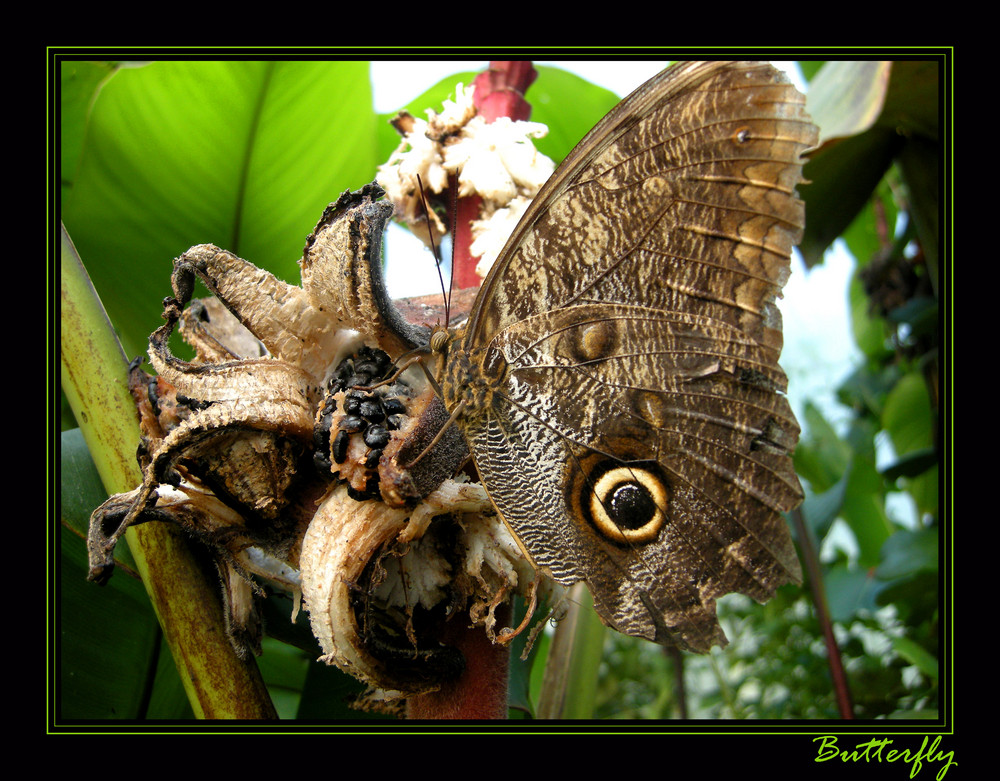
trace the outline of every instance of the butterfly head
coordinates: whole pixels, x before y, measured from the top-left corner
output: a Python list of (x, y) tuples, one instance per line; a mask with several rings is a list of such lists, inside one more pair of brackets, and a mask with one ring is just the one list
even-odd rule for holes
[(438, 355), (442, 355), (446, 353), (449, 345), (452, 340), (452, 337), (444, 326), (438, 325), (433, 330), (430, 337), (429, 345), (433, 354)]

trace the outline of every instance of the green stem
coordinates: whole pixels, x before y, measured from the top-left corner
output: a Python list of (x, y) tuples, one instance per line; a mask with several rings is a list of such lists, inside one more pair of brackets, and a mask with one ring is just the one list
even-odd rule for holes
[[(127, 530), (127, 540), (177, 666), (193, 709), (198, 718), (241, 719), (273, 719), (277, 716), (254, 660), (243, 662), (235, 654), (228, 641), (223, 620), (218, 583), (209, 582), (179, 533), (165, 524), (153, 523)], [(142, 480), (135, 458), (139, 435), (136, 411), (126, 384), (127, 362), (102, 305), (64, 228), (61, 249), (61, 336), (62, 386), (108, 493), (123, 493), (136, 487)]]
[(584, 583), (577, 583), (566, 598), (566, 612), (557, 625), (546, 662), (536, 715), (537, 719), (593, 719), (597, 689), (597, 677), (607, 630), (594, 611), (592, 598)]

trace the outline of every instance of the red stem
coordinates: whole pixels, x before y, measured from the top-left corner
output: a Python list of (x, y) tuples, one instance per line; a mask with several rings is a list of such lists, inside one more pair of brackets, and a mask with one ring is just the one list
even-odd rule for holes
[(854, 718), (851, 692), (841, 656), (834, 634), (832, 622), (827, 606), (827, 601), (817, 547), (812, 533), (806, 522), (801, 508), (796, 508), (791, 514), (803, 554), (809, 579), (811, 593), (818, 621), (822, 629), (828, 654), (828, 662), (839, 712), (842, 719), (850, 720)]
[(508, 117), (514, 120), (527, 120), (530, 116), (531, 106), (524, 98), (524, 93), (538, 76), (530, 61), (493, 61), (487, 70), (477, 76), (473, 83), (475, 87), (473, 101), (480, 115), (489, 123), (500, 117)]
[[(452, 282), (455, 289), (476, 288), (481, 284), (482, 280), (475, 270), (479, 259), (471, 254), (472, 232), (471, 223), (479, 217), (482, 202), (480, 195), (474, 194), (458, 199), (455, 209), (453, 236), (453, 262)], [(450, 186), (455, 193), (457, 186), (457, 177), (452, 176)]]
[[(408, 720), (442, 719), (457, 720), (499, 720), (508, 718), (508, 704), (509, 645), (492, 644), (483, 627), (466, 627), (459, 617), (448, 624), (440, 642), (457, 647), (462, 653), (466, 662), (465, 670), (457, 680), (446, 683), (437, 691), (409, 698), (407, 702), (406, 716)], [(505, 625), (509, 624), (510, 612), (508, 605), (496, 610), (498, 623)]]
[[(530, 116), (531, 106), (524, 98), (524, 93), (538, 75), (530, 61), (493, 61), (487, 70), (479, 74), (474, 81), (475, 89), (473, 100), (478, 112), (488, 123), (504, 115), (515, 120), (527, 120)], [(453, 283), (455, 288), (460, 289), (479, 286), (482, 280), (474, 271), (479, 259), (471, 255), (471, 221), (478, 218), (481, 210), (481, 199), (476, 195), (458, 198), (453, 235)], [(451, 186), (454, 193), (454, 181)]]

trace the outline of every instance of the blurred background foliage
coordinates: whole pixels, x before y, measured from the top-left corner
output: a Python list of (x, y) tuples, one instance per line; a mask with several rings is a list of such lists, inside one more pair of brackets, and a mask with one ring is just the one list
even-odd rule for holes
[[(785, 588), (765, 607), (733, 595), (721, 601), (719, 613), (732, 644), (705, 657), (674, 655), (655, 645), (604, 631), (592, 616), (579, 644), (597, 650), (600, 663), (574, 665), (566, 689), (580, 696), (563, 715), (585, 718), (822, 719), (840, 717), (829, 656), (843, 661), (853, 717), (937, 719), (943, 635), (939, 564), (950, 555), (950, 528), (939, 515), (941, 427), (939, 272), (941, 190), (940, 61), (892, 62), (802, 62), (812, 115), (821, 128), (821, 145), (806, 168), (808, 228), (801, 248), (808, 268), (820, 264), (833, 244), (852, 255), (856, 266), (845, 308), (861, 358), (836, 393), (848, 414), (831, 421), (829, 412), (809, 403), (795, 461), (808, 493), (796, 534), (804, 561), (818, 554), (803, 588)], [(301, 247), (325, 204), (369, 181), (397, 143), (395, 132), (374, 110), (366, 62), (184, 62), (124, 63), (63, 61), (60, 66), (62, 220), (128, 356), (143, 354), (169, 288), (170, 260), (196, 243), (214, 242), (296, 284)], [(103, 590), (85, 581), (87, 517), (107, 495), (64, 400), (60, 449), (62, 498), (56, 562), (57, 716), (62, 719), (186, 719), (193, 715), (145, 591), (128, 569), (127, 546), (118, 549), (126, 564)], [(291, 600), (277, 593), (266, 601), (269, 633), (259, 666), (280, 718), (293, 719), (369, 718), (347, 706), (346, 696), (360, 688), (352, 679), (313, 661), (319, 653), (304, 617), (290, 624)], [(526, 97), (551, 133), (539, 146), (557, 161), (618, 101), (616, 95), (557, 68), (543, 67)], [(527, 719), (535, 712), (551, 645), (546, 635), (529, 662), (512, 665), (511, 715)], [(418, 117), (476, 74), (467, 73), (443, 80), (405, 107)], [(829, 615), (837, 647), (824, 644), (823, 614)]]

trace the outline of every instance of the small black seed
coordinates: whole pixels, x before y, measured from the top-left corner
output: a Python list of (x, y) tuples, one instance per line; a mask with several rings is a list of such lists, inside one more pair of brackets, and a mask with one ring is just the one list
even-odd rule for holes
[(348, 395), (345, 399), (344, 406), (344, 410), (348, 415), (357, 416), (359, 415), (361, 407), (361, 401), (355, 396)]
[(335, 414), (336, 408), (335, 403), (330, 405), (329, 401), (323, 408), (314, 427), (313, 439), (314, 447), (318, 449), (324, 449), (329, 443), (333, 415)]
[(350, 435), (347, 431), (340, 430), (334, 439), (331, 448), (333, 460), (337, 463), (343, 463), (346, 459)]
[(366, 374), (356, 372), (348, 378), (347, 383), (348, 387), (366, 386), (370, 384), (371, 376)]
[(151, 377), (147, 385), (147, 397), (150, 403), (154, 415), (158, 417), (161, 411), (159, 405), (158, 382), (157, 377)]
[(366, 457), (365, 464), (365, 468), (373, 469), (377, 467), (383, 453), (383, 449), (372, 449)]
[(364, 440), (367, 445), (372, 448), (384, 448), (389, 441), (390, 436), (389, 432), (385, 426), (378, 424), (370, 426), (364, 434)]
[(396, 414), (398, 415), (389, 415), (386, 420), (386, 426), (390, 431), (399, 429), (404, 422), (405, 416)]
[(325, 456), (322, 452), (316, 451), (313, 455), (313, 461), (315, 469), (320, 476), (324, 476), (328, 478), (332, 477), (332, 465), (330, 459)]
[(356, 489), (348, 483), (347, 492), (350, 497), (351, 498), (357, 501), (365, 501), (374, 497), (365, 492), (356, 490)]
[(338, 427), (341, 431), (353, 433), (363, 431), (368, 425), (366, 421), (359, 417), (351, 415), (348, 415), (340, 420)]
[(391, 397), (393, 398), (388, 398), (383, 401), (383, 408), (387, 415), (406, 414), (406, 409), (405, 404), (397, 397)]
[(330, 440), (330, 433), (329, 420), (324, 427), (322, 420), (314, 427), (312, 441), (314, 450), (321, 451), (325, 450), (329, 446)]
[(212, 402), (208, 401), (203, 401), (189, 397), (178, 392), (175, 397), (178, 404), (189, 407), (193, 411), (203, 410), (209, 407)]
[(340, 464), (347, 460), (347, 447), (351, 440), (351, 435), (344, 431), (339, 431), (333, 439), (333, 444), (330, 449), (333, 456), (333, 460)]
[(351, 388), (347, 394), (347, 398), (361, 401), (372, 400), (376, 398), (375, 394), (371, 391), (358, 389), (359, 388)]
[(374, 400), (366, 400), (359, 403), (359, 414), (372, 423), (378, 423), (385, 419), (385, 414), (380, 403)]
[(347, 492), (349, 496), (357, 501), (363, 501), (378, 498), (380, 494), (378, 490), (378, 478), (375, 476), (367, 481), (364, 491), (359, 491), (348, 483)]

